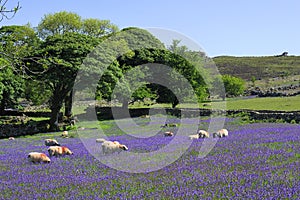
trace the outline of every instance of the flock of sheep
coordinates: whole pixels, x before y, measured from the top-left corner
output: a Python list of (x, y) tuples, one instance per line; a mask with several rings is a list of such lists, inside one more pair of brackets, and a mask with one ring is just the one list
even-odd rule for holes
[[(46, 139), (45, 141), (45, 145), (48, 146), (47, 152), (48, 150), (49, 157), (44, 153), (36, 152), (32, 152), (28, 154), (28, 158), (30, 162), (37, 163), (43, 162), (46, 163), (50, 163), (51, 161), (50, 157), (54, 156), (73, 155), (73, 153), (69, 148), (65, 146), (61, 146), (55, 139)], [(112, 141), (106, 140), (102, 138), (98, 138), (97, 140), (96, 138), (96, 143), (101, 143), (102, 151), (103, 155), (115, 153), (116, 152), (120, 153), (122, 151), (127, 151), (128, 149), (129, 148), (125, 145), (117, 141)], [(191, 140), (210, 137), (210, 135), (207, 131), (203, 130), (199, 130), (196, 134), (190, 135), (188, 136)], [(224, 137), (228, 136), (228, 130), (226, 129), (221, 129), (218, 131), (213, 133), (212, 135), (214, 138), (217, 137)], [(163, 132), (165, 137), (170, 137), (174, 136), (174, 133), (170, 131)], [(64, 131), (61, 136), (67, 138), (68, 136), (68, 132)], [(162, 127), (175, 127), (178, 125), (170, 125), (166, 124)]]
[[(111, 154), (116, 152), (120, 153), (122, 151), (127, 151), (128, 149), (127, 145), (121, 144), (117, 141), (109, 141), (102, 138), (99, 138), (95, 140), (97, 143), (101, 143), (102, 149), (103, 154)], [(193, 135), (189, 135), (189, 137), (191, 140), (195, 139), (204, 138), (208, 138), (210, 135), (207, 131), (203, 130), (199, 130), (197, 134)], [(220, 130), (212, 134), (214, 138), (217, 137), (227, 137), (228, 135), (228, 130), (226, 129), (220, 129)], [(174, 136), (174, 133), (170, 131), (163, 132), (165, 137), (170, 137)], [(178, 125), (173, 125), (165, 124), (165, 125), (161, 127), (175, 127)]]
[[(199, 130), (197, 134), (191, 135), (189, 135), (189, 138), (192, 139), (206, 138), (210, 137), (210, 135), (207, 131), (203, 130)], [(213, 133), (212, 135), (214, 138), (217, 137), (221, 138), (222, 137), (227, 137), (228, 135), (228, 130), (226, 129), (222, 129), (218, 130), (219, 131)]]
[[(45, 144), (48, 148), (47, 150), (49, 155), (49, 157), (48, 157), (45, 153), (37, 152), (30, 152), (27, 156), (30, 162), (37, 163), (43, 162), (44, 163), (50, 163), (52, 159), (48, 158), (54, 156), (59, 157), (57, 156), (69, 155), (73, 155), (73, 153), (69, 148), (65, 146), (61, 146), (60, 143), (56, 142), (58, 141), (54, 139), (45, 139)], [(68, 137), (68, 132), (66, 131), (64, 131), (61, 136), (64, 137)]]

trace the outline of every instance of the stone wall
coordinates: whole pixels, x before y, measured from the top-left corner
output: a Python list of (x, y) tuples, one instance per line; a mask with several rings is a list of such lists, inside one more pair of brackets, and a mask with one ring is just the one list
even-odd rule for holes
[[(133, 109), (125, 109), (118, 107), (113, 108), (115, 115), (112, 114), (112, 108), (108, 107), (98, 107), (96, 108), (91, 106), (91, 107), (87, 109), (85, 114), (79, 115), (77, 116), (79, 121), (84, 120), (95, 120), (96, 118), (99, 120), (118, 119), (132, 117), (140, 117), (144, 116), (151, 114), (151, 115), (162, 114), (166, 114), (175, 116), (180, 117), (191, 117), (204, 116), (217, 115), (219, 114), (233, 116), (239, 114), (244, 114), (248, 115), (250, 119), (259, 120), (274, 120), (272, 121), (281, 120), (287, 122), (293, 122), (300, 123), (300, 111), (290, 112), (261, 110), (257, 111), (247, 110), (230, 110), (226, 111), (222, 110), (198, 109), (172, 109), (154, 108), (150, 110), (149, 108)], [(43, 132), (47, 132), (48, 120), (37, 122), (31, 120), (27, 121), (23, 119), (25, 116), (21, 116), (21, 118), (19, 114), (11, 120), (17, 119), (17, 122), (5, 122), (5, 120), (1, 119), (0, 130), (0, 138), (6, 138), (12, 136), (19, 136), (30, 135)], [(33, 114), (37, 117), (37, 113)], [(46, 114), (42, 114), (43, 118)]]

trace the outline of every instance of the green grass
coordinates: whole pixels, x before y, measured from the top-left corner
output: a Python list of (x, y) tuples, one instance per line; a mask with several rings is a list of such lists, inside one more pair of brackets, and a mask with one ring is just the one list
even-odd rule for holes
[(226, 103), (227, 109), (230, 110), (246, 109), (255, 110), (265, 110), (286, 111), (299, 111), (300, 109), (300, 96), (295, 96), (293, 97), (279, 97), (263, 98), (243, 99), (234, 99), (230, 100), (230, 98)]
[[(276, 97), (254, 98), (250, 99), (234, 98), (228, 98), (225, 103), (216, 101), (211, 103), (213, 105), (212, 106), (204, 106), (202, 105), (206, 103), (196, 104), (182, 104), (177, 107), (182, 108), (206, 108), (210, 109), (213, 106), (215, 109), (222, 108), (223, 108), (225, 105), (227, 110), (238, 110), (242, 109), (257, 110), (264, 110), (285, 111), (300, 111), (300, 96), (298, 95), (299, 96), (287, 97)], [(171, 108), (171, 105), (167, 104), (166, 103), (163, 107)]]

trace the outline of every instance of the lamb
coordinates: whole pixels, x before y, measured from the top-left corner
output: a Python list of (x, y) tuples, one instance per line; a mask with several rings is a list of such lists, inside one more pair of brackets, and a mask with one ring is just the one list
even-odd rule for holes
[(213, 137), (224, 137), (228, 136), (228, 130), (226, 129), (221, 129), (219, 130), (215, 133), (213, 133)]
[(164, 132), (164, 136), (169, 137), (175, 136), (174, 135), (174, 133), (170, 131), (166, 131), (168, 132)]
[(189, 135), (189, 137), (191, 140), (198, 139), (199, 139), (199, 134), (194, 134), (196, 135)]
[(58, 140), (52, 139), (46, 139), (45, 141), (45, 145), (48, 146), (60, 146), (60, 144), (56, 141)]
[(29, 153), (27, 157), (28, 157), (29, 161), (34, 163), (38, 162), (38, 163), (42, 162), (46, 163), (50, 163), (51, 161), (50, 159), (46, 154), (37, 152), (32, 152), (30, 153)]
[(15, 140), (15, 138), (13, 137), (9, 137), (8, 140)]
[(209, 133), (207, 131), (203, 130), (199, 130), (198, 132), (199, 136), (199, 138), (208, 138), (209, 137)]
[(124, 145), (119, 143), (118, 141), (104, 141), (102, 144), (102, 150), (103, 154), (109, 154), (117, 152), (120, 153), (122, 150), (126, 151), (128, 150), (127, 146)]
[(58, 157), (56, 156), (69, 155), (73, 155), (73, 152), (68, 148), (64, 146), (51, 146), (48, 148), (48, 152), (50, 157), (54, 156)]

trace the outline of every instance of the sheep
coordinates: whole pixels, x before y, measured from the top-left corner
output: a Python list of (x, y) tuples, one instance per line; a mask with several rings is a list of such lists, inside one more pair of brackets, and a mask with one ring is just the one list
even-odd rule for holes
[(48, 148), (48, 152), (50, 157), (54, 156), (58, 157), (56, 156), (69, 155), (73, 155), (73, 152), (68, 148), (64, 146), (51, 146)]
[(165, 123), (165, 124), (161, 126), (161, 128), (172, 127), (177, 127), (177, 124), (173, 123)]
[(228, 130), (226, 129), (221, 129), (217, 131), (218, 132), (213, 133), (213, 137), (224, 137), (228, 136)]
[(102, 150), (103, 154), (109, 154), (117, 152), (120, 153), (122, 150), (126, 151), (128, 150), (127, 146), (124, 145), (119, 143), (118, 141), (104, 141), (102, 144)]
[(63, 137), (67, 138), (68, 136), (68, 131), (63, 131), (61, 135), (61, 137)]
[(15, 138), (13, 137), (9, 137), (8, 140), (15, 140)]
[(209, 133), (207, 131), (203, 130), (199, 130), (198, 132), (199, 138), (206, 138), (204, 137), (208, 138), (209, 137)]
[(46, 154), (37, 152), (32, 152), (30, 153), (29, 153), (27, 157), (28, 157), (29, 161), (34, 163), (38, 162), (38, 163), (42, 162), (46, 163), (50, 163), (51, 161), (50, 159)]
[(196, 135), (189, 135), (189, 137), (191, 140), (198, 139), (199, 139), (199, 134), (194, 134)]
[(106, 141), (104, 138), (99, 138), (97, 139), (96, 140), (97, 143), (102, 143)]
[(48, 146), (60, 146), (60, 144), (56, 141), (58, 140), (52, 139), (46, 139), (45, 141), (45, 145)]
[(164, 136), (169, 137), (175, 136), (174, 135), (174, 133), (170, 131), (166, 131), (168, 132), (164, 132)]

